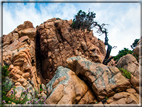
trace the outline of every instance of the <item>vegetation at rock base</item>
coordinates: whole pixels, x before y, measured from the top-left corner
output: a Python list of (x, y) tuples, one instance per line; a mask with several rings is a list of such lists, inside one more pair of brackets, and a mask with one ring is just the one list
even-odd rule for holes
[[(2, 104), (12, 104), (12, 103), (19, 104), (45, 104), (46, 97), (42, 96), (39, 98), (37, 94), (39, 93), (35, 90), (35, 95), (36, 93), (35, 97), (36, 95), (37, 100), (33, 99), (28, 99), (27, 94), (28, 96), (29, 89), (27, 89), (22, 92), (20, 97), (18, 98), (15, 97), (16, 93), (17, 93), (15, 89), (17, 88), (13, 85), (13, 87), (12, 85), (13, 91), (12, 89), (10, 93), (11, 93), (10, 97), (5, 96), (7, 95), (7, 91), (5, 90), (10, 90), (6, 88), (10, 88), (9, 87), (8, 83), (7, 85), (5, 85), (6, 79), (5, 81), (5, 77), (9, 76), (10, 71), (9, 73), (8, 69), (9, 67), (10, 66), (6, 65), (2, 67), (2, 81), (3, 85), (2, 90)], [(41, 84), (40, 86), (40, 91), (44, 90), (41, 88)], [(3, 106), (5, 105), (1, 105)]]
[(107, 101), (108, 99), (107, 95), (106, 97), (105, 97)]
[(118, 55), (114, 56), (114, 60), (117, 61), (122, 57), (128, 54), (132, 54), (134, 52), (128, 49), (129, 48), (125, 48), (121, 50), (118, 52)]
[(41, 84), (40, 85), (40, 92), (43, 91)]
[(24, 94), (24, 92), (22, 93), (20, 98), (18, 100), (15, 98), (15, 94), (17, 93), (15, 90), (16, 87), (14, 86), (12, 91), (11, 92), (11, 96), (9, 97), (6, 96), (7, 94), (6, 90), (10, 90), (6, 88), (9, 88), (9, 84), (5, 84), (7, 85), (3, 84), (6, 82), (5, 78), (7, 75), (8, 77), (10, 72), (8, 70), (9, 66), (8, 65), (4, 65), (2, 68), (2, 81), (3, 85), (2, 90), (2, 98), (3, 102), (1, 103), (6, 104), (11, 104), (12, 102), (17, 104), (21, 103), (19, 104), (24, 104), (28, 99), (27, 100), (27, 95), (22, 99), (24, 100), (20, 100), (21, 98)]
[(127, 70), (123, 68), (119, 68), (119, 69), (122, 73), (123, 76), (129, 79), (131, 78), (131, 73), (127, 71)]

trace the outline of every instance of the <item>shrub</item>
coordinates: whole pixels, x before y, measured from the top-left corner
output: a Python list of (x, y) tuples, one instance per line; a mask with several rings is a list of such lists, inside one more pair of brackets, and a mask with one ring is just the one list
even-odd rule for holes
[(56, 18), (56, 20), (60, 20), (60, 18)]
[(129, 79), (131, 78), (131, 73), (127, 71), (127, 70), (123, 68), (119, 68), (119, 69), (122, 73), (123, 76)]
[(43, 90), (41, 84), (40, 85), (40, 92), (44, 91)]
[(106, 97), (105, 97), (107, 101), (108, 99), (107, 95)]
[(9, 66), (8, 65), (4, 65), (2, 68), (2, 79), (6, 79), (4, 78), (9, 75), (10, 72), (8, 70)]
[(127, 54), (132, 54), (134, 52), (126, 48), (122, 49), (124, 50), (120, 50), (117, 56), (114, 56), (114, 60), (117, 61), (123, 56), (125, 56)]

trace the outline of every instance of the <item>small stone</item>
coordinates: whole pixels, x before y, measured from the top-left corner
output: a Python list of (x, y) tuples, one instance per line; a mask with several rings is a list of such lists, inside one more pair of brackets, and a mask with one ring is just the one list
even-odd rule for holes
[(126, 90), (126, 91), (130, 93), (136, 93), (135, 89), (131, 88)]

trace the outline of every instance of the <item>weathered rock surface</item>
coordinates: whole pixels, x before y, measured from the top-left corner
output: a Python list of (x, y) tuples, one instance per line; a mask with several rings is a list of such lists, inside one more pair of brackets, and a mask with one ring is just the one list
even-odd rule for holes
[(115, 59), (111, 59), (111, 61), (106, 65), (109, 66), (116, 66), (116, 61), (113, 60)]
[(67, 64), (68, 68), (74, 71), (79, 77), (83, 78), (83, 80), (88, 82), (93, 91), (97, 97), (97, 98), (99, 101), (103, 100), (106, 96), (109, 97), (113, 95), (117, 92), (120, 92), (130, 87), (130, 82), (120, 73), (119, 69), (113, 66), (107, 66), (100, 63), (94, 63), (90, 61), (85, 59), (86, 58), (76, 57), (72, 57), (67, 59)]
[(130, 54), (128, 54), (126, 55), (122, 57), (121, 57), (117, 64), (117, 67), (120, 67), (125, 69), (129, 72), (131, 73), (131, 77), (130, 81), (131, 83), (139, 93), (139, 75), (140, 77), (139, 73), (140, 75), (139, 70), (139, 64), (134, 56)]
[(129, 88), (131, 89), (127, 89), (126, 92), (123, 92), (117, 93), (113, 96), (108, 99), (106, 103), (107, 104), (139, 104), (139, 97), (140, 97), (138, 93), (136, 93), (135, 89)]
[[(34, 28), (31, 22), (27, 21), (25, 21), (24, 24), (19, 25), (16, 29), (7, 35), (3, 36), (3, 64), (5, 63), (9, 65), (10, 65), (8, 70), (10, 71), (9, 76), (12, 80), (13, 81), (15, 86), (18, 87), (22, 87), (25, 89), (26, 89), (31, 85), (33, 89), (32, 89), (33, 91), (35, 87), (36, 90), (39, 90), (39, 85), (41, 82), (41, 77), (40, 79), (38, 74), (37, 76), (36, 63), (35, 46), (35, 40), (36, 32), (36, 28)], [(33, 95), (32, 97), (34, 97)]]
[(137, 45), (134, 50), (134, 53), (133, 54), (137, 56), (139, 59), (139, 53), (141, 48), (142, 50), (141, 41), (142, 43), (142, 39), (140, 39), (138, 43), (137, 44)]
[(56, 17), (45, 22), (39, 26), (37, 28), (38, 35), (40, 40), (40, 49), (41, 57), (42, 69), (44, 77), (44, 78), (49, 79), (51, 79), (54, 75), (54, 73), (58, 66), (65, 66), (66, 59), (73, 56), (80, 56), (85, 57), (93, 61), (94, 62), (102, 62), (106, 54), (105, 47), (104, 43), (100, 40), (93, 36), (93, 31), (91, 31), (73, 30), (70, 26), (72, 22), (70, 19), (70, 21), (64, 20), (57, 20)]
[[(36, 32), (35, 28), (34, 28), (32, 23), (28, 21), (25, 21), (24, 24), (19, 25), (19, 26), (7, 35), (3, 35), (2, 40), (3, 44), (3, 48), (5, 45), (5, 47), (9, 45), (14, 42), (14, 41), (19, 39), (20, 37), (28, 35), (29, 36), (28, 33), (29, 34), (34, 34), (32, 35), (35, 35), (33, 36), (31, 37), (30, 35), (31, 38), (35, 38), (33, 37), (35, 36), (36, 33)], [(22, 31), (25, 31), (27, 33), (22, 33)]]
[[(16, 93), (15, 98), (19, 99), (23, 91), (28, 90), (27, 94), (28, 98), (33, 100), (34, 104), (38, 102), (41, 97), (43, 97), (47, 104), (105, 104), (124, 104), (139, 104), (139, 94), (137, 93), (139, 89), (139, 65), (135, 58), (130, 55), (125, 55), (127, 56), (121, 58), (117, 64), (117, 66), (122, 67), (130, 72), (132, 77), (130, 81), (122, 75), (118, 68), (117, 68), (114, 60), (113, 59), (109, 62), (107, 66), (101, 63), (105, 57), (106, 52), (104, 43), (93, 36), (93, 31), (74, 30), (69, 26), (72, 24), (72, 20), (63, 20), (54, 18), (45, 22), (36, 28), (34, 28), (32, 22), (26, 21), (20, 25), (10, 33), (7, 35), (3, 35), (2, 40), (2, 49), (3, 55), (1, 64), (3, 65), (7, 64), (10, 65), (8, 70), (10, 71), (9, 76), (10, 77), (6, 77), (6, 81), (3, 85), (8, 86), (6, 92), (8, 92), (6, 96), (10, 97), (12, 93), (10, 92), (14, 89), (14, 85)], [(25, 104), (31, 104), (28, 100)], [(129, 88), (134, 86), (135, 89)], [(138, 59), (142, 58), (140, 55)], [(25, 94), (21, 97), (24, 98)], [(43, 80), (47, 78), (47, 81)], [(108, 97), (108, 100), (105, 99)], [(39, 94), (39, 90), (41, 90)]]
[(51, 80), (46, 86), (47, 90), (47, 95), (48, 97), (46, 101), (47, 104), (89, 104), (94, 103), (95, 99), (94, 95), (93, 94), (85, 83), (80, 79), (76, 76), (74, 72), (67, 68), (65, 68), (61, 66), (59, 66), (56, 71), (54, 76)]
[(133, 75), (137, 77), (139, 77), (139, 64), (134, 56), (130, 54), (128, 54), (126, 55), (122, 57), (121, 57), (116, 66), (119, 67), (121, 67), (125, 69), (131, 73)]

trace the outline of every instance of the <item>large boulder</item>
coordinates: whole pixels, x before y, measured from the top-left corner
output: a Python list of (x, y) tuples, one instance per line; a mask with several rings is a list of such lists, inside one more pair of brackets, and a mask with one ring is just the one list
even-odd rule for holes
[(128, 54), (126, 55), (122, 57), (121, 57), (116, 66), (119, 67), (126, 69), (127, 71), (131, 73), (131, 77), (130, 81), (133, 86), (134, 86), (138, 93), (139, 91), (139, 80), (140, 82), (139, 77), (140, 76), (139, 73), (140, 75), (139, 70), (139, 64), (134, 56), (130, 54)]
[(80, 79), (76, 76), (74, 72), (67, 68), (65, 68), (61, 66), (59, 66), (56, 71), (54, 76), (49, 83), (48, 82), (46, 86), (47, 90), (47, 95), (48, 97), (46, 101), (46, 104), (90, 104), (95, 102), (95, 98), (93, 94), (86, 84)]
[(42, 66), (41, 68), (45, 79), (50, 79), (53, 77), (56, 70), (58, 66), (65, 66), (66, 59), (73, 56), (80, 56), (85, 57), (93, 61), (94, 62), (100, 62), (100, 63), (104, 60), (106, 52), (105, 50), (105, 46), (103, 42), (104, 41), (99, 40), (94, 36), (93, 35), (93, 31), (90, 31), (90, 32), (86, 30), (84, 31), (80, 29), (81, 30), (73, 30), (70, 26), (72, 22), (71, 20), (67, 21), (68, 20), (64, 20), (53, 18), (49, 20), (48, 20), (37, 27), (37, 32), (39, 37), (40, 43), (41, 64)]
[(136, 59), (132, 54), (128, 54), (124, 56), (119, 59), (119, 61), (118, 61), (116, 66), (119, 67), (126, 69), (128, 71), (133, 75), (139, 78), (139, 64)]
[(80, 77), (89, 84), (93, 91), (99, 101), (103, 100), (106, 96), (109, 97), (113, 95), (118, 92), (120, 92), (130, 87), (130, 82), (123, 76), (122, 75), (118, 68), (117, 68), (113, 66), (107, 66), (100, 63), (94, 63), (86, 59), (79, 56), (77, 57), (72, 57), (67, 59), (67, 67), (73, 71)]

